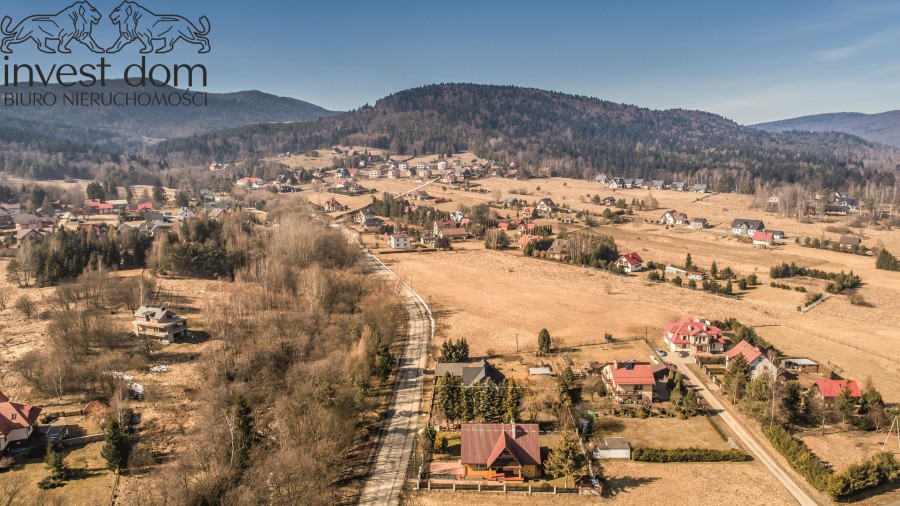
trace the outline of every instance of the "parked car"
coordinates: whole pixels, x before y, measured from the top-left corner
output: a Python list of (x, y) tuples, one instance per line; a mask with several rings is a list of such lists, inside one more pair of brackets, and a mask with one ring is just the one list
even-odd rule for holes
[(678, 353), (679, 357), (683, 358), (687, 358), (689, 355), (689, 353), (685, 351), (683, 351)]
[(667, 356), (667, 354), (664, 350), (660, 348), (656, 348), (656, 352), (659, 356), (663, 357)]

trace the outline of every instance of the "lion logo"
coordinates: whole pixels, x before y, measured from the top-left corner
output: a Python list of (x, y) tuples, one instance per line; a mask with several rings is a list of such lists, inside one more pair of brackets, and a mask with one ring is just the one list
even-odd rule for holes
[[(12, 21), (8, 15), (4, 17), (0, 26), (3, 36), (0, 46), (0, 50), (4, 53), (12, 53), (11, 45), (18, 44), (31, 40), (36, 42), (38, 50), (45, 53), (71, 53), (69, 45), (74, 39), (83, 44), (96, 53), (102, 53), (106, 51), (94, 41), (92, 34), (93, 27), (102, 17), (99, 11), (87, 1), (80, 1), (53, 15), (36, 15), (25, 18), (13, 30), (9, 28)], [(50, 41), (56, 41), (55, 46)]]
[(210, 43), (207, 37), (210, 30), (210, 24), (207, 16), (202, 16), (199, 20), (202, 30), (197, 28), (192, 22), (182, 16), (174, 15), (158, 15), (133, 1), (125, 0), (110, 14), (110, 20), (119, 27), (119, 37), (113, 46), (106, 51), (112, 53), (118, 52), (125, 46), (136, 40), (143, 46), (139, 53), (146, 54), (154, 52), (154, 40), (163, 42), (155, 53), (167, 53), (173, 50), (177, 41), (181, 40), (193, 44), (200, 45), (199, 53), (208, 53), (210, 49)]

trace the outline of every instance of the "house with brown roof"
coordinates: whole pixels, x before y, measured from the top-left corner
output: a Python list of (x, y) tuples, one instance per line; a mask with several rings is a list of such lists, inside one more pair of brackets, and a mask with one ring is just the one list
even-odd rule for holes
[(41, 407), (11, 402), (7, 396), (0, 392), (0, 452), (4, 451), (11, 442), (29, 439), (36, 425), (36, 422), (41, 411)]
[(540, 476), (541, 456), (539, 437), (539, 429), (537, 424), (517, 424), (513, 422), (506, 424), (461, 424), (461, 457), (460, 462), (464, 467), (466, 477), (481, 478), (488, 480), (523, 481), (527, 478), (536, 478)]
[(686, 352), (690, 354), (703, 353), (721, 353), (724, 349), (724, 341), (721, 330), (705, 321), (688, 317), (666, 326), (664, 333), (664, 341), (672, 352)]
[(520, 210), (518, 214), (519, 218), (528, 219), (534, 219), (538, 217), (538, 213), (535, 207), (526, 207)]
[(168, 343), (173, 343), (176, 339), (188, 336), (188, 332), (187, 319), (176, 315), (165, 306), (159, 307), (142, 306), (134, 313), (133, 328), (133, 333), (139, 337), (149, 337), (162, 340)]
[(752, 378), (754, 378), (764, 372), (768, 372), (772, 378), (778, 373), (778, 368), (770, 361), (762, 350), (754, 346), (745, 340), (743, 340), (732, 348), (724, 353), (726, 358), (726, 368), (733, 359), (739, 355), (743, 355), (747, 363)]
[(648, 403), (653, 401), (655, 397), (656, 380), (650, 364), (634, 362), (634, 360), (622, 361), (615, 360), (601, 369), (601, 376), (606, 385), (608, 390), (617, 402), (627, 402)]
[(685, 213), (679, 212), (675, 210), (669, 210), (661, 216), (659, 221), (661, 224), (674, 225), (686, 224), (688, 221), (688, 217)]
[(703, 229), (709, 227), (708, 222), (705, 218), (699, 217), (695, 217), (690, 220), (688, 227), (694, 229)]

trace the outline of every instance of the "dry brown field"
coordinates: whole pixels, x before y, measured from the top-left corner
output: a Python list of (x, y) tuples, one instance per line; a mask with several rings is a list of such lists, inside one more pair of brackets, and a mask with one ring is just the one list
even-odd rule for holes
[(556, 495), (487, 494), (442, 492), (423, 492), (411, 494), (404, 503), (409, 506), (449, 506), (469, 502), (486, 502), (500, 506), (526, 504), (538, 506), (547, 505), (582, 505), (604, 503), (619, 505), (643, 505), (661, 503), (675, 505), (714, 505), (729, 504), (752, 505), (786, 505), (795, 503), (785, 490), (767, 473), (763, 467), (752, 462), (738, 463), (694, 463), (660, 464), (624, 461), (609, 461), (604, 463), (604, 470), (610, 481), (611, 488), (615, 493), (615, 497), (599, 498), (590, 496)]
[[(518, 250), (486, 251), (481, 243), (472, 241), (455, 245), (458, 251), (410, 255), (392, 255), (385, 260), (434, 305), (443, 323), (441, 338), (467, 338), (474, 353), (514, 353), (516, 333), (521, 343), (533, 345), (538, 331), (545, 326), (562, 345), (595, 342), (607, 332), (619, 337), (648, 335), (659, 346), (664, 325), (687, 314), (715, 319), (734, 317), (745, 323), (759, 326), (759, 333), (786, 353), (836, 365), (845, 375), (865, 382), (868, 377), (890, 402), (900, 401), (900, 273), (874, 270), (874, 258), (802, 247), (790, 241), (799, 236), (839, 238), (825, 231), (826, 223), (807, 224), (754, 209), (750, 196), (654, 191), (661, 210), (636, 212), (634, 221), (623, 225), (595, 227), (594, 232), (613, 235), (621, 251), (637, 251), (644, 259), (679, 264), (690, 251), (694, 263), (706, 269), (715, 260), (720, 269), (728, 265), (741, 277), (755, 272), (763, 284), (742, 294), (740, 300), (725, 299), (673, 286), (647, 283), (643, 274), (624, 278), (586, 269), (523, 257)], [(831, 271), (852, 270), (863, 278), (863, 286), (857, 291), (872, 307), (852, 305), (846, 295), (835, 296), (807, 313), (796, 312), (806, 296), (802, 293), (769, 287), (769, 268), (784, 262)], [(593, 194), (643, 198), (648, 190), (608, 190), (590, 182), (555, 178), (524, 181), (490, 178), (477, 182), (488, 188), (501, 190), (504, 199), (510, 189), (532, 192), (529, 201), (548, 196), (577, 209), (603, 209), (579, 201), (579, 196)], [(768, 228), (785, 230), (790, 243), (771, 250), (759, 249), (732, 239), (727, 225), (734, 217), (763, 218)], [(643, 221), (659, 218), (664, 209), (676, 209), (692, 216), (702, 216), (718, 226), (704, 231), (665, 227)], [(449, 189), (444, 193), (437, 182), (426, 189), (431, 195), (454, 197), (454, 201), (436, 207), (452, 211), (462, 203), (486, 202), (493, 196)], [(873, 246), (879, 243), (900, 252), (900, 232), (871, 229), (863, 244)], [(405, 180), (370, 181), (369, 186), (399, 194), (419, 184)], [(825, 281), (798, 278), (780, 281), (812, 291), (823, 291)], [(847, 222), (845, 217), (832, 224)]]

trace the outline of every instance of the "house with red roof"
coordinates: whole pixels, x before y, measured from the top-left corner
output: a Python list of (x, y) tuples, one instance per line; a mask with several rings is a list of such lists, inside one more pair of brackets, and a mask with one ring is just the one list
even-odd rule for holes
[(109, 214), (114, 212), (113, 203), (102, 202), (98, 199), (89, 199), (84, 201), (84, 207), (85, 213), (105, 214)]
[(524, 249), (526, 245), (531, 242), (539, 240), (541, 236), (529, 235), (526, 234), (521, 236), (518, 242), (519, 249)]
[(755, 377), (764, 372), (768, 372), (772, 378), (778, 373), (778, 368), (769, 360), (764, 352), (759, 348), (751, 344), (744, 339), (734, 347), (724, 353), (726, 358), (726, 368), (732, 359), (739, 355), (743, 355), (748, 365), (751, 377)]
[(466, 477), (479, 478), (490, 480), (515, 481), (523, 481), (527, 478), (536, 478), (540, 476), (541, 456), (539, 437), (539, 429), (537, 424), (517, 424), (513, 422), (501, 424), (461, 424), (461, 457), (460, 462), (464, 468)]
[(771, 247), (774, 243), (775, 239), (773, 233), (765, 231), (755, 231), (752, 236), (752, 240), (754, 245), (766, 248)]
[(686, 352), (690, 354), (703, 353), (723, 353), (725, 341), (722, 336), (722, 331), (705, 320), (695, 319), (687, 317), (665, 327), (664, 340), (669, 349), (674, 352)]
[(651, 365), (644, 363), (638, 363), (632, 360), (626, 361), (616, 361), (606, 365), (601, 370), (601, 376), (615, 400), (619, 402), (629, 402), (648, 403), (654, 401), (656, 381)]
[(843, 388), (848, 388), (852, 397), (856, 399), (861, 398), (861, 392), (856, 380), (848, 380), (842, 379), (840, 380), (819, 380), (813, 383), (810, 388), (816, 396), (823, 400), (827, 404), (833, 403), (839, 396)]
[(253, 177), (243, 177), (245, 178), (238, 179), (235, 183), (239, 186), (249, 186), (258, 184), (262, 183), (262, 179)]
[(631, 252), (621, 256), (617, 259), (616, 264), (627, 272), (640, 272), (643, 268), (643, 261), (639, 254), (635, 252)]
[(346, 206), (343, 205), (334, 198), (331, 198), (325, 202), (323, 206), (325, 212), (343, 211), (346, 210)]
[(5, 450), (10, 443), (16, 441), (25, 440), (30, 437), (36, 425), (36, 422), (41, 411), (41, 407), (11, 402), (7, 396), (0, 392), (0, 451)]
[(533, 235), (537, 228), (536, 224), (532, 222), (525, 222), (520, 225), (517, 229), (517, 233), (521, 236), (522, 235)]

